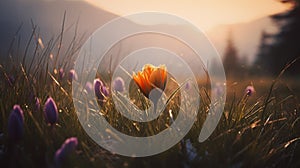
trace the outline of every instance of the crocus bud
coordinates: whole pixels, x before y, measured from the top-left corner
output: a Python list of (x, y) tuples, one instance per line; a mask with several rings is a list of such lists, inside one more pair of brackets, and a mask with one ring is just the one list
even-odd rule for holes
[(185, 146), (187, 158), (189, 161), (193, 161), (197, 156), (197, 151), (196, 149), (192, 144), (190, 140), (191, 139), (187, 139), (185, 143)]
[(225, 89), (224, 85), (225, 87), (224, 83), (223, 85), (220, 83), (216, 83), (214, 88), (213, 93), (215, 93), (219, 98), (219, 96), (223, 96), (225, 93), (224, 94), (225, 90), (223, 89)]
[(114, 90), (118, 92), (123, 92), (125, 89), (125, 85), (124, 81), (121, 77), (117, 77), (114, 81), (113, 84)]
[(78, 141), (76, 137), (72, 137), (67, 139), (66, 139), (64, 143), (62, 145), (56, 152), (54, 156), (54, 161), (57, 166), (61, 166), (66, 160), (69, 155), (74, 151), (75, 151), (76, 148), (78, 144)]
[(247, 96), (251, 96), (254, 92), (255, 94), (255, 90), (253, 86), (247, 86), (245, 90), (245, 93)]
[(59, 76), (61, 80), (64, 76), (65, 74), (65, 73), (62, 67), (61, 69), (60, 67), (59, 72)]
[(78, 79), (76, 71), (73, 69), (72, 68), (69, 72), (69, 81), (76, 80)]
[(106, 86), (104, 86), (103, 82), (99, 79), (95, 79), (94, 82), (94, 88), (97, 99), (101, 102), (105, 102), (105, 98), (109, 95), (109, 92)]
[(94, 82), (94, 88), (96, 96), (98, 99), (103, 99), (103, 96), (101, 92), (101, 88), (103, 87), (103, 84), (101, 80), (99, 79), (95, 79)]
[(186, 81), (185, 88), (187, 90), (189, 90), (191, 87), (191, 85), (189, 81), (187, 83)]
[(106, 97), (110, 96), (109, 95), (109, 92), (108, 87), (107, 87), (103, 85), (102, 90), (101, 88), (102, 94)]
[(20, 106), (18, 105), (14, 105), (13, 109), (10, 114), (9, 116), (8, 123), (8, 133), (9, 139), (13, 141), (13, 142), (17, 142), (22, 139), (24, 131), (23, 124), (24, 126), (24, 117), (23, 112)]
[(50, 97), (49, 97), (46, 102), (44, 106), (44, 113), (46, 122), (52, 125), (56, 123), (58, 119), (58, 112), (57, 107), (54, 100)]
[(85, 86), (85, 89), (87, 93), (91, 93), (93, 89), (93, 84), (91, 82), (87, 82)]
[(40, 99), (37, 97), (35, 97), (35, 108), (34, 106), (35, 109), (33, 110), (38, 111), (40, 110)]

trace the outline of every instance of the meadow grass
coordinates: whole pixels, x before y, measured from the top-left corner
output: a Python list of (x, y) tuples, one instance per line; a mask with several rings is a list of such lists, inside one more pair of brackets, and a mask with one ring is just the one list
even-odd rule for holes
[[(54, 167), (54, 155), (66, 138), (73, 137), (78, 137), (78, 145), (75, 152), (71, 154), (63, 166), (68, 167), (300, 167), (300, 161), (296, 158), (300, 157), (300, 149), (297, 142), (300, 138), (299, 93), (299, 82), (289, 78), (284, 78), (284, 73), (275, 79), (267, 77), (250, 77), (243, 79), (229, 79), (226, 84), (228, 89), (224, 112), (218, 126), (209, 139), (202, 143), (198, 143), (198, 137), (203, 123), (208, 112), (211, 101), (209, 88), (199, 85), (201, 101), (196, 121), (191, 129), (184, 139), (170, 149), (160, 154), (143, 158), (136, 158), (126, 157), (110, 153), (97, 144), (86, 134), (77, 118), (73, 103), (71, 88), (72, 84), (68, 78), (68, 72), (72, 68), (74, 59), (80, 47), (80, 43), (75, 37), (64, 51), (54, 46), (62, 46), (63, 32), (55, 40), (51, 40), (42, 47), (38, 39), (39, 35), (34, 30), (24, 54), (20, 54), (10, 49), (5, 60), (0, 62), (0, 107), (1, 115), (0, 122), (1, 126), (0, 149), (0, 162), (5, 167)], [(167, 112), (159, 119), (149, 124), (132, 122), (114, 110), (114, 105), (110, 95), (104, 104), (104, 108), (99, 112), (93, 111), (104, 116), (109, 123), (119, 130), (134, 136), (147, 136), (155, 134), (169, 126), (171, 119)], [(25, 120), (24, 125), (25, 131), (22, 140), (15, 144), (8, 139), (7, 127), (9, 115), (14, 104), (19, 104), (23, 110)], [(55, 100), (59, 111), (59, 120), (57, 124), (51, 127), (45, 121), (43, 113), (44, 104), (49, 95)], [(168, 108), (175, 112), (174, 118), (178, 109), (178, 94), (170, 102)], [(131, 96), (142, 109), (144, 100), (140, 100), (140, 94), (136, 89)], [(245, 92), (245, 88), (249, 85), (254, 85), (256, 92), (249, 97)], [(41, 108), (37, 109), (35, 103), (35, 97), (40, 98)], [(59, 68), (63, 68), (66, 74), (61, 78), (59, 72)], [(106, 84), (108, 84), (110, 77), (97, 74), (107, 80)], [(28, 49), (30, 45), (34, 46), (32, 50)]]

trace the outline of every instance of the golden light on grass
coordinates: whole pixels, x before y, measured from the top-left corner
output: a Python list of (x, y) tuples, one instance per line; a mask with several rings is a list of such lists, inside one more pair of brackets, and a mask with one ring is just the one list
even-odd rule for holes
[(141, 72), (140, 70), (137, 74), (133, 73), (133, 78), (135, 82), (138, 86), (142, 93), (148, 98), (149, 98), (149, 95), (152, 89), (157, 88), (158, 88), (164, 91), (167, 79), (167, 70), (165, 65), (160, 65), (156, 67), (156, 66), (149, 64), (145, 64)]

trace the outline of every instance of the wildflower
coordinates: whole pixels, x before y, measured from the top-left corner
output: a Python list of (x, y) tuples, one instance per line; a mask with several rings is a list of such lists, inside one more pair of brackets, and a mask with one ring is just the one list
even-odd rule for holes
[(85, 86), (85, 90), (88, 94), (89, 93), (93, 90), (93, 86), (91, 82), (87, 82)]
[(105, 86), (102, 87), (102, 92), (105, 97), (107, 97), (109, 94), (108, 88)]
[(190, 82), (186, 82), (185, 87), (186, 90), (188, 90), (192, 87), (191, 86)]
[(105, 98), (109, 95), (109, 92), (107, 88), (100, 79), (95, 79), (94, 82), (94, 88), (97, 99), (101, 101), (99, 102), (103, 102), (101, 103), (105, 102)]
[(117, 77), (114, 81), (113, 86), (114, 86), (114, 90), (118, 92), (123, 92), (125, 89), (125, 85), (124, 81), (121, 77)]
[(24, 123), (24, 118), (23, 111), (19, 105), (14, 105), (13, 109), (10, 114), (9, 116), (8, 123), (8, 133), (9, 139), (13, 141), (14, 142), (16, 142), (22, 139), (24, 131), (23, 125)]
[(62, 67), (61, 69), (60, 67), (59, 72), (59, 76), (61, 80), (65, 75), (65, 73)]
[(213, 91), (217, 96), (223, 96), (224, 94), (224, 83), (223, 85), (220, 83), (216, 83)]
[(197, 156), (198, 155), (196, 149), (192, 144), (190, 140), (191, 139), (187, 139), (185, 142), (185, 146), (187, 158), (189, 161), (193, 161)]
[(48, 123), (52, 125), (56, 123), (58, 119), (58, 112), (57, 107), (54, 100), (50, 97), (49, 97), (46, 102), (44, 108), (44, 113), (47, 124)]
[(35, 97), (35, 109), (33, 110), (38, 111), (40, 110), (40, 99), (37, 97)]
[(161, 65), (157, 67), (154, 66), (150, 64), (145, 64), (141, 72), (140, 70), (136, 75), (134, 72), (133, 77), (133, 78), (136, 83), (144, 95), (148, 98), (149, 98), (149, 95), (152, 89), (157, 88), (163, 90), (165, 89), (166, 82), (167, 76), (167, 71), (165, 65)]
[(96, 96), (98, 99), (103, 99), (103, 94), (101, 93), (101, 89), (103, 86), (103, 82), (99, 79), (95, 79), (94, 82), (94, 88)]
[(61, 166), (66, 160), (69, 155), (74, 151), (75, 151), (76, 148), (78, 144), (78, 141), (76, 137), (72, 137), (67, 139), (66, 139), (64, 143), (62, 145), (56, 152), (54, 156), (54, 161), (57, 166)]
[(245, 93), (247, 96), (251, 96), (254, 92), (255, 94), (255, 90), (253, 86), (247, 86), (245, 90)]
[(73, 69), (72, 68), (69, 72), (69, 81), (75, 80), (79, 79), (78, 78), (76, 71)]

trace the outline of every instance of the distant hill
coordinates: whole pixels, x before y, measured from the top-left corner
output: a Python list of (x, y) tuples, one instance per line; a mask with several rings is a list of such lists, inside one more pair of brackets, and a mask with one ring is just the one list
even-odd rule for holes
[[(69, 28), (65, 34), (65, 39), (71, 39), (74, 34), (74, 28), (78, 20), (78, 30), (79, 36), (85, 33), (85, 37), (87, 37), (100, 26), (112, 19), (117, 17), (117, 15), (96, 7), (83, 1), (76, 1), (54, 0), (49, 1), (35, 0), (11, 0), (7, 1), (3, 0), (0, 4), (0, 57), (7, 55), (7, 50), (12, 39), (19, 26), (23, 23), (23, 25), (20, 33), (19, 33), (21, 48), (24, 48), (32, 30), (31, 21), (39, 27), (38, 32), (40, 32), (44, 42), (47, 41), (51, 38), (58, 35), (61, 30), (61, 26), (64, 12), (66, 11), (66, 29)], [(232, 31), (234, 41), (241, 57), (246, 57), (251, 63), (254, 59), (259, 45), (260, 36), (262, 31), (275, 29), (271, 21), (267, 16), (263, 18), (246, 23), (242, 23), (229, 25), (220, 25), (206, 32), (207, 35), (222, 56), (227, 43), (228, 32)], [(140, 45), (141, 41), (145, 47), (148, 44), (147, 41), (141, 40), (137, 44), (133, 42), (131, 45)], [(178, 54), (182, 51), (176, 46), (171, 46)], [(165, 41), (159, 41), (162, 45)], [(122, 46), (126, 48), (128, 46)], [(154, 42), (149, 42), (150, 44)]]
[(73, 1), (55, 0), (51, 1), (35, 0), (1, 0), (0, 3), (0, 50), (1, 55), (5, 54), (8, 47), (13, 38), (14, 35), (20, 25), (23, 24), (22, 28), (20, 33), (21, 43), (26, 43), (30, 34), (32, 30), (31, 19), (33, 23), (39, 27), (39, 31), (45, 42), (46, 41), (60, 33), (64, 13), (66, 10), (66, 30), (68, 27), (72, 27), (72, 29), (68, 30), (66, 34), (66, 38), (70, 37), (74, 35), (74, 28), (78, 20), (78, 28), (79, 36), (85, 33), (89, 34), (97, 28), (113, 18), (118, 17), (111, 13), (93, 6), (85, 2), (81, 1)]

